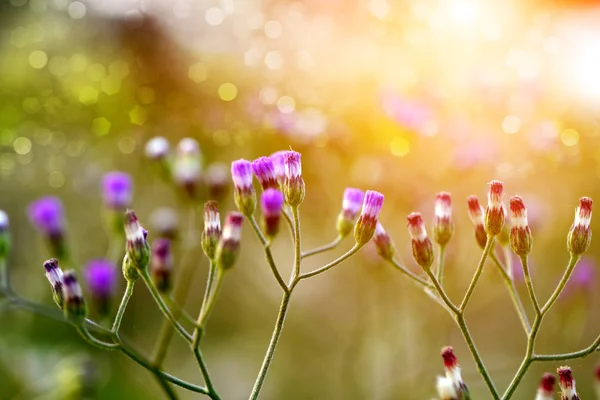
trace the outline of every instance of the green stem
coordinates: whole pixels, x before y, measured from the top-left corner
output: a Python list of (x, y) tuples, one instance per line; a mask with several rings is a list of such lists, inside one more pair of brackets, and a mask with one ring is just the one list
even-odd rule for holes
[(201, 312), (197, 321), (197, 329), (203, 332), (205, 328), (208, 319), (210, 315), (216, 304), (216, 299), (217, 299), (221, 289), (226, 271), (222, 270), (218, 270), (216, 274), (216, 280), (215, 278), (214, 288), (211, 292), (206, 304), (206, 306)]
[(455, 316), (456, 315), (460, 314), (460, 310), (458, 308), (450, 299), (445, 292), (443, 288), (437, 279), (434, 273), (429, 269), (424, 272), (426, 272), (430, 278), (435, 288), (443, 301), (446, 305), (452, 312)]
[(440, 245), (439, 248), (438, 262), (437, 269), (437, 279), (439, 282), (441, 286), (443, 282), (444, 273), (445, 259), (445, 246)]
[(301, 253), (301, 258), (305, 258), (325, 252), (331, 250), (335, 248), (340, 244), (343, 239), (342, 235), (338, 235), (333, 241), (327, 244)]
[(135, 283), (132, 281), (127, 281), (127, 285), (115, 318), (111, 331), (118, 337), (121, 324), (123, 317), (127, 307), (129, 301), (133, 293)]
[(300, 277), (301, 252), (301, 240), (300, 229), (299, 206), (294, 206), (296, 207), (292, 207), (292, 211), (294, 226), (294, 247), (295, 251), (294, 264), (294, 268), (292, 281), (294, 281), (296, 277)]
[(574, 352), (561, 354), (540, 355), (536, 355), (532, 357), (532, 361), (561, 361), (574, 359), (579, 358), (583, 358), (596, 351), (598, 351), (598, 347), (600, 346), (600, 334), (590, 346), (582, 350)]
[(200, 349), (199, 347), (200, 335), (196, 334), (193, 341), (191, 345), (197, 362), (202, 374), (206, 384), (209, 396), (214, 399), (220, 399), (215, 389), (213, 384), (207, 367)]
[[(322, 273), (339, 264), (353, 255), (363, 246), (357, 243), (348, 251), (348, 252), (339, 257), (335, 260), (316, 270), (302, 274), (297, 277), (297, 281), (311, 277)], [(295, 283), (289, 286), (291, 287), (295, 286)]]
[(79, 334), (89, 343), (97, 347), (108, 350), (118, 350), (120, 346), (119, 344), (111, 343), (104, 342), (98, 339), (91, 335), (89, 331), (83, 326), (79, 326), (75, 328)]
[(486, 259), (492, 248), (495, 240), (495, 237), (488, 235), (485, 248), (484, 249), (475, 273), (464, 297), (459, 307), (462, 313), (464, 312), (477, 283), (483, 271), (483, 267), (485, 263)]
[(411, 271), (399, 262), (397, 259), (393, 258), (393, 259), (389, 260), (390, 263), (402, 272), (412, 279), (417, 283), (426, 287), (433, 287), (431, 283), (417, 275)]
[(540, 306), (537, 298), (535, 292), (532, 282), (529, 269), (528, 262), (528, 258), (526, 255), (520, 256), (522, 264), (525, 281), (531, 302), (534, 308), (536, 315), (539, 315), (541, 312)]
[(264, 383), (266, 376), (274, 355), (275, 350), (280, 338), (283, 328), (288, 309), (291, 292), (285, 292), (283, 295), (274, 330), (266, 353), (257, 378), (253, 387), (249, 400), (256, 400)]
[(519, 318), (524, 329), (527, 335), (531, 331), (531, 327), (528, 320), (525, 310), (519, 295), (514, 284), (514, 282), (508, 274), (507, 270), (505, 267), (497, 257), (495, 253), (491, 251), (490, 257), (497, 267), (507, 287), (509, 294), (514, 305), (517, 311)]
[(541, 314), (545, 315), (554, 304), (557, 299), (562, 292), (568, 281), (577, 263), (581, 257), (581, 255), (574, 255), (572, 254), (566, 269), (560, 281), (552, 295), (541, 309)]
[[(216, 267), (214, 262), (210, 259), (209, 267), (209, 271), (206, 285), (202, 303), (200, 311), (200, 315), (204, 313), (204, 310), (207, 305), (211, 294), (215, 279), (216, 271)], [(194, 321), (194, 324), (198, 325), (196, 321)]]
[(268, 241), (262, 232), (254, 216), (252, 214), (249, 218), (251, 225), (264, 248), (265, 253), (267, 261), (272, 271), (272, 272), (281, 288), (286, 292), (290, 290), (289, 289), (278, 270), (273, 258), (269, 243)]
[(0, 258), (0, 289), (10, 288), (9, 274), (8, 267), (6, 259), (4, 257)]

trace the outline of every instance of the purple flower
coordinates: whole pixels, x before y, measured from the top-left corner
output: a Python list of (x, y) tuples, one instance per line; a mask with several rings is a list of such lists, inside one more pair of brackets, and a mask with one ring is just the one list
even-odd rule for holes
[(104, 175), (102, 182), (103, 196), (105, 205), (109, 208), (122, 210), (125, 209), (131, 205), (132, 195), (132, 184), (131, 177), (126, 173), (117, 171), (113, 171)]
[(265, 216), (278, 216), (280, 215), (284, 200), (283, 195), (279, 190), (270, 188), (264, 191), (261, 200), (262, 211)]
[(215, 259), (219, 268), (228, 269), (234, 265), (238, 255), (240, 246), (243, 217), (242, 213), (234, 212), (230, 212), (227, 216), (223, 227), (222, 234), (217, 247)]
[(344, 215), (350, 220), (354, 221), (361, 209), (362, 204), (364, 197), (364, 193), (362, 190), (354, 188), (346, 188), (343, 195), (342, 208)]
[(367, 190), (363, 202), (362, 210), (355, 227), (354, 233), (357, 243), (363, 245), (370, 241), (376, 229), (377, 219), (382, 208), (384, 199), (383, 194), (375, 191)]
[(277, 179), (280, 184), (283, 184), (284, 179), (285, 175), (285, 164), (284, 155), (287, 151), (279, 151), (274, 153), (269, 157), (272, 159), (275, 173)]
[(302, 175), (301, 154), (294, 151), (286, 151), (284, 154), (285, 176), (283, 186), (283, 190), (286, 202), (293, 207), (297, 207), (303, 202), (305, 195), (305, 184)]
[(284, 154), (285, 180), (292, 180), (301, 177), (302, 172), (301, 159), (301, 154), (297, 152), (293, 151), (286, 151)]
[(87, 285), (94, 298), (105, 299), (112, 297), (116, 289), (117, 279), (117, 269), (111, 261), (104, 259), (96, 259), (87, 263), (84, 274)]
[(260, 157), (252, 162), (252, 169), (254, 173), (261, 185), (264, 191), (270, 188), (278, 189), (278, 184), (275, 172), (275, 168), (272, 159), (269, 157)]
[(54, 237), (62, 236), (64, 228), (63, 213), (63, 208), (59, 199), (55, 197), (43, 197), (31, 203), (28, 208), (28, 214), (29, 218), (35, 227), (41, 231), (45, 236)]
[(231, 172), (234, 185), (236, 190), (246, 191), (250, 189), (252, 185), (252, 163), (244, 159), (233, 161), (231, 167)]
[(380, 193), (375, 191), (367, 190), (364, 199), (361, 213), (361, 217), (368, 217), (376, 220), (382, 208), (384, 200), (384, 195)]

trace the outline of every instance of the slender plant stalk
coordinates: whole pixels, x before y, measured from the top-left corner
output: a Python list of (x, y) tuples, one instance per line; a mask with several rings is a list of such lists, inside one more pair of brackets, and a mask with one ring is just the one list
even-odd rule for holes
[(431, 288), (433, 288), (432, 283), (415, 274), (403, 265), (396, 258), (392, 258), (394, 259), (389, 260), (391, 264), (401, 271), (403, 273), (420, 285)]
[(452, 312), (456, 317), (461, 312), (457, 306), (452, 302), (437, 279), (435, 275), (431, 269), (425, 270), (428, 275), (432, 281), (433, 285), (441, 298), (446, 305)]
[(459, 307), (462, 313), (464, 312), (477, 283), (483, 271), (483, 269), (486, 259), (492, 248), (495, 241), (495, 237), (488, 236), (487, 241), (475, 273), (464, 297)]
[(444, 272), (445, 260), (445, 250), (446, 246), (439, 245), (438, 261), (437, 268), (437, 279), (441, 286), (443, 283)]
[(120, 345), (113, 343), (108, 343), (100, 340), (96, 338), (83, 326), (76, 327), (79, 334), (89, 343), (97, 347), (108, 350), (118, 350)]
[(126, 288), (119, 307), (112, 327), (111, 332), (115, 334), (118, 338), (121, 324), (123, 318), (129, 301), (133, 293), (135, 283), (132, 281), (127, 281)]
[(3, 288), (7, 288), (10, 287), (8, 266), (5, 258), (3, 257), (1, 258), (0, 259), (0, 288), (5, 289)]
[(560, 354), (539, 355), (535, 355), (532, 357), (532, 361), (561, 361), (574, 359), (579, 358), (583, 358), (598, 350), (600, 345), (600, 334), (594, 341), (591, 345), (584, 349), (575, 352)]
[(281, 288), (286, 292), (290, 290), (289, 289), (278, 270), (273, 258), (269, 243), (262, 232), (253, 214), (249, 219), (252, 226), (256, 234), (264, 248), (265, 253), (267, 261), (272, 271), (272, 272)]
[[(209, 271), (206, 285), (202, 303), (200, 313), (201, 316), (203, 314), (209, 300), (211, 294), (215, 279), (216, 271), (216, 266), (213, 260), (210, 260), (209, 265)], [(199, 325), (195, 320), (193, 324)]]
[(199, 330), (204, 331), (207, 321), (210, 315), (216, 304), (217, 299), (223, 284), (224, 278), (226, 271), (218, 270), (216, 273), (216, 277), (214, 281), (213, 288), (207, 301), (200, 314), (196, 324)]
[(325, 252), (334, 249), (340, 244), (343, 239), (342, 235), (338, 235), (333, 241), (327, 244), (301, 253), (301, 258), (305, 258)]
[(525, 310), (519, 295), (514, 284), (514, 281), (507, 272), (505, 267), (497, 257), (495, 253), (491, 251), (490, 257), (497, 267), (507, 287), (509, 294), (514, 305), (517, 311), (519, 318), (524, 329), (527, 335), (531, 331), (531, 327)]
[(540, 306), (537, 298), (535, 292), (531, 278), (528, 263), (528, 258), (526, 255), (520, 257), (522, 264), (524, 276), (525, 281), (531, 302), (535, 311), (536, 315), (539, 315), (541, 312)]
[[(292, 281), (293, 281), (300, 276), (301, 254), (301, 244), (300, 227), (299, 208), (299, 206), (292, 207), (292, 211), (294, 226), (294, 254), (295, 252), (294, 261), (294, 268), (292, 277)], [(292, 285), (288, 286), (291, 287)]]
[[(356, 243), (350, 250), (335, 260), (320, 268), (316, 270), (299, 275), (297, 281), (304, 279), (315, 276), (322, 273), (339, 264), (353, 255), (362, 247), (360, 244)], [(289, 286), (291, 287), (295, 286), (295, 282), (294, 284)]]
[(284, 217), (288, 226), (288, 227), (293, 240), (295, 234), (294, 231), (294, 227), (292, 219), (288, 213), (287, 210), (283, 209), (282, 210), (282, 214)]
[(193, 350), (195, 357), (204, 379), (207, 389), (209, 397), (216, 400), (221, 400), (215, 389), (213, 384), (207, 367), (200, 349), (198, 342), (200, 337), (199, 335), (194, 338), (194, 341), (191, 346)]

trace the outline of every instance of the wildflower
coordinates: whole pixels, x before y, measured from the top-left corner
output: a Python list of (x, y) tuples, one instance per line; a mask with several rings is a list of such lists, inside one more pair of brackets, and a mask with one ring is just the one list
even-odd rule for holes
[(485, 211), (484, 222), (486, 233), (491, 236), (496, 236), (501, 233), (505, 218), (505, 211), (501, 200), (503, 193), (503, 183), (496, 180), (494, 180), (489, 183), (488, 201), (488, 205)]
[(86, 282), (95, 304), (97, 304), (99, 313), (102, 315), (107, 315), (110, 310), (110, 303), (116, 289), (117, 281), (117, 269), (111, 261), (104, 259), (91, 260), (86, 266), (85, 271), (85, 278)]
[(374, 234), (376, 229), (377, 219), (383, 206), (384, 199), (384, 195), (375, 191), (367, 190), (364, 197), (361, 213), (354, 227), (354, 234), (356, 242), (360, 245), (364, 245), (370, 241)]
[(260, 157), (252, 162), (252, 169), (259, 182), (264, 190), (271, 188), (278, 189), (278, 184), (273, 162), (270, 157)]
[(62, 290), (63, 289), (65, 317), (72, 323), (77, 325), (81, 325), (86, 317), (87, 311), (86, 305), (79, 282), (78, 281), (75, 271), (71, 270), (64, 271)]
[(480, 204), (478, 198), (474, 195), (472, 195), (467, 198), (469, 216), (474, 226), (475, 230), (475, 237), (478, 244), (482, 249), (485, 248), (487, 241), (487, 234), (485, 230), (484, 224), (483, 213), (483, 209)]
[(558, 367), (557, 372), (559, 376), (559, 384), (561, 391), (561, 400), (581, 400), (576, 391), (575, 382), (572, 375), (572, 370), (569, 366)]
[(591, 241), (592, 232), (591, 231), (590, 225), (592, 214), (592, 199), (588, 197), (582, 197), (575, 214), (575, 219), (570, 229), (567, 240), (567, 246), (570, 253), (574, 255), (581, 255), (588, 249)]
[(274, 153), (270, 156), (271, 160), (272, 158), (275, 175), (279, 185), (283, 187), (285, 176), (285, 161), (284, 156), (287, 151), (279, 151)]
[(229, 183), (228, 168), (226, 164), (222, 163), (211, 163), (208, 167), (205, 173), (205, 182), (207, 186), (209, 199), (217, 201), (220, 201), (224, 199), (229, 189)]
[(384, 229), (381, 223), (377, 222), (375, 231), (373, 239), (377, 252), (384, 260), (391, 260), (394, 256), (396, 250), (394, 245), (391, 239)]
[(11, 242), (10, 238), (9, 223), (9, 219), (8, 214), (4, 211), (0, 209), (0, 260), (5, 259), (8, 255), (10, 248)]
[(536, 396), (535, 400), (554, 400), (554, 390), (556, 379), (554, 375), (550, 373), (546, 373), (542, 376)]
[(234, 161), (231, 166), (231, 173), (234, 185), (234, 197), (235, 203), (239, 211), (246, 216), (251, 216), (254, 212), (256, 208), (256, 194), (252, 182), (252, 167), (250, 162), (241, 158), (240, 160)]
[(174, 209), (167, 207), (161, 207), (152, 211), (149, 218), (155, 234), (159, 237), (168, 238), (172, 240), (178, 236), (179, 224), (179, 219), (177, 213)]
[(436, 387), (438, 394), (440, 400), (459, 400), (458, 394), (455, 388), (451, 379), (444, 377), (438, 376), (437, 378)]
[(510, 239), (511, 247), (516, 254), (520, 256), (525, 256), (530, 253), (532, 246), (532, 235), (528, 224), (527, 215), (527, 211), (523, 202), (519, 196), (513, 196), (510, 200), (510, 216), (511, 222)]
[(55, 197), (43, 197), (31, 203), (28, 208), (28, 215), (30, 220), (33, 224), (42, 234), (49, 244), (52, 254), (58, 258), (66, 258), (66, 249), (64, 239), (64, 221), (63, 208), (59, 199)]
[(114, 171), (104, 175), (102, 182), (102, 190), (105, 206), (110, 209), (124, 210), (131, 205), (132, 195), (132, 182), (130, 176), (124, 172)]
[(420, 265), (423, 269), (428, 270), (431, 266), (434, 260), (433, 246), (432, 243), (428, 237), (421, 214), (416, 212), (410, 214), (407, 218), (408, 224), (408, 228), (412, 241), (412, 246), (413, 256), (418, 265)]
[(149, 159), (156, 160), (161, 160), (165, 159), (168, 155), (170, 151), (170, 145), (167, 139), (160, 136), (151, 138), (146, 144), (145, 149), (145, 154)]
[(139, 275), (139, 271), (146, 270), (150, 259), (150, 248), (147, 242), (147, 231), (142, 227), (133, 210), (128, 210), (125, 215), (126, 252), (127, 250), (126, 258), (123, 265), (125, 278), (130, 281), (135, 281)]
[(302, 175), (301, 154), (294, 151), (286, 151), (284, 154), (285, 176), (283, 186), (283, 194), (284, 192), (286, 202), (292, 207), (296, 207), (303, 202), (305, 195), (305, 184)]
[(436, 195), (435, 210), (435, 214), (433, 232), (434, 240), (441, 246), (445, 246), (450, 240), (453, 234), (454, 225), (451, 219), (452, 215), (451, 194), (446, 192), (441, 192)]
[(243, 214), (236, 212), (230, 212), (227, 216), (223, 229), (222, 235), (217, 246), (216, 256), (217, 266), (225, 270), (231, 268), (234, 264), (238, 256), (241, 239), (241, 231), (243, 219)]
[(460, 398), (469, 398), (469, 392), (468, 388), (466, 384), (463, 380), (461, 374), (461, 370), (454, 352), (452, 347), (448, 346), (443, 348), (441, 352), (442, 357), (444, 362), (444, 367), (446, 374), (446, 378), (451, 381)]
[(362, 190), (354, 188), (346, 188), (343, 195), (342, 208), (337, 219), (337, 230), (340, 236), (341, 237), (345, 237), (351, 232), (355, 225), (357, 217), (361, 209), (364, 197), (364, 193)]
[(214, 260), (217, 247), (222, 232), (221, 227), (220, 216), (218, 206), (215, 201), (207, 201), (204, 206), (204, 229), (202, 233), (201, 242), (204, 253), (210, 260)]
[(64, 305), (63, 290), (63, 272), (60, 267), (57, 259), (52, 258), (44, 262), (43, 266), (46, 272), (45, 273), (46, 277), (50, 283), (53, 295), (53, 299), (60, 309), (63, 309)]
[(284, 202), (283, 195), (278, 189), (270, 188), (264, 191), (261, 198), (261, 205), (263, 217), (263, 228), (267, 237), (272, 238), (278, 233), (279, 227), (279, 222), (281, 217), (283, 202)]
[(167, 293), (171, 287), (171, 276), (173, 268), (173, 260), (171, 250), (171, 240), (164, 238), (157, 238), (152, 245), (152, 255), (150, 267), (150, 272), (157, 289), (162, 293)]
[(173, 175), (175, 182), (186, 190), (190, 195), (194, 195), (201, 177), (201, 163), (202, 159), (198, 143), (195, 139), (189, 138), (183, 138), (178, 144), (173, 166)]

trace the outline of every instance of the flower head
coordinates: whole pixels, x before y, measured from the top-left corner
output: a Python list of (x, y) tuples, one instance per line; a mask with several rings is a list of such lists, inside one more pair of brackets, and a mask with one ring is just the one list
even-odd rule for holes
[(77, 274), (72, 270), (64, 271), (63, 282), (64, 310), (66, 318), (72, 323), (78, 325), (82, 324), (87, 314), (87, 309), (80, 285), (78, 281)]
[(29, 205), (28, 212), (29, 218), (36, 228), (40, 230), (45, 236), (50, 237), (62, 236), (64, 232), (63, 209), (62, 204), (58, 198), (54, 197), (43, 197), (33, 202)]
[(150, 159), (155, 160), (159, 160), (163, 159), (167, 157), (170, 151), (170, 145), (167, 139), (160, 136), (151, 138), (146, 144), (145, 149), (145, 155)]
[(290, 206), (295, 207), (303, 202), (305, 195), (305, 184), (302, 175), (301, 154), (294, 151), (285, 151), (284, 156), (285, 176), (283, 186), (283, 191), (286, 201)]
[(285, 159), (284, 154), (285, 156), (286, 151), (279, 151), (274, 153), (270, 156), (271, 160), (272, 158), (275, 175), (279, 185), (283, 185), (285, 177)]
[(342, 208), (337, 219), (337, 229), (340, 236), (343, 237), (347, 236), (352, 230), (356, 222), (357, 217), (361, 209), (364, 197), (364, 193), (362, 190), (354, 188), (346, 188), (343, 195)]
[(487, 234), (485, 230), (483, 216), (483, 209), (480, 204), (478, 198), (474, 195), (472, 195), (467, 198), (469, 216), (474, 226), (475, 231), (474, 231), (476, 240), (478, 244), (482, 249), (485, 248), (487, 240)]
[(259, 182), (264, 190), (271, 188), (278, 189), (278, 184), (274, 166), (272, 159), (269, 157), (260, 157), (252, 162), (252, 169)]
[(513, 196), (510, 200), (510, 218), (512, 226), (510, 232), (510, 243), (513, 250), (518, 256), (524, 256), (530, 253), (532, 246), (532, 236), (527, 219), (527, 211), (522, 199), (518, 196)]
[(156, 286), (161, 293), (167, 293), (171, 287), (171, 276), (173, 268), (173, 262), (171, 250), (171, 240), (164, 238), (158, 238), (152, 242), (152, 255), (150, 269), (151, 275)]
[(220, 214), (219, 213), (218, 204), (214, 201), (207, 201), (204, 206), (204, 229), (202, 233), (201, 243), (203, 250), (208, 258), (212, 261), (214, 259), (218, 243), (222, 233), (221, 228)]
[(53, 258), (44, 262), (45, 275), (49, 282), (52, 290), (53, 295), (53, 299), (60, 309), (63, 309), (64, 304), (63, 291), (62, 289), (63, 285), (63, 272), (59, 265), (58, 260)]
[(504, 208), (502, 203), (503, 187), (503, 183), (500, 181), (494, 180), (489, 183), (490, 187), (488, 193), (488, 205), (485, 211), (484, 222), (486, 233), (491, 236), (496, 236), (501, 233), (504, 224), (505, 214)]
[(117, 171), (113, 171), (104, 175), (102, 182), (102, 190), (104, 202), (107, 207), (112, 209), (123, 210), (131, 205), (132, 195), (132, 184), (131, 177), (126, 173)]
[(226, 164), (222, 163), (211, 163), (208, 167), (205, 173), (205, 181), (208, 188), (209, 199), (219, 201), (223, 199), (227, 193), (230, 185), (228, 168)]
[(123, 265), (125, 278), (129, 280), (136, 280), (139, 274), (139, 271), (147, 268), (150, 260), (150, 248), (147, 242), (147, 232), (141, 225), (134, 211), (132, 210), (128, 210), (125, 215), (125, 230), (126, 240), (127, 262), (124, 261)]
[(446, 192), (441, 192), (436, 195), (435, 210), (435, 214), (433, 232), (434, 240), (441, 246), (445, 246), (450, 240), (453, 234), (454, 227), (451, 219), (452, 215), (451, 194)]
[(378, 192), (370, 190), (367, 190), (364, 197), (361, 213), (354, 227), (354, 233), (355, 239), (358, 244), (363, 245), (370, 241), (374, 234), (376, 229), (377, 220), (383, 206), (384, 199), (384, 195)]
[(418, 265), (419, 265), (426, 270), (430, 268), (434, 259), (433, 246), (431, 240), (428, 238), (424, 222), (420, 213), (413, 212), (407, 217), (409, 233), (411, 237), (413, 254), (414, 258)]
[(570, 229), (567, 240), (567, 246), (569, 251), (574, 255), (579, 255), (584, 253), (589, 247), (591, 240), (592, 233), (591, 230), (590, 225), (592, 213), (592, 199), (588, 197), (582, 197), (575, 214), (575, 219)]
[(236, 261), (239, 250), (241, 239), (241, 233), (243, 218), (243, 214), (236, 212), (230, 212), (227, 216), (223, 229), (222, 235), (217, 246), (216, 256), (217, 266), (223, 269), (228, 269), (232, 267)]
[(557, 372), (559, 376), (559, 384), (561, 391), (561, 400), (580, 400), (575, 387), (575, 380), (573, 379), (572, 370), (569, 366), (558, 367)]
[(541, 378), (539, 386), (535, 400), (553, 400), (554, 396), (554, 391), (556, 380), (555, 376), (550, 373), (545, 373)]
[(85, 280), (90, 291), (95, 298), (109, 298), (113, 296), (116, 290), (117, 278), (117, 270), (115, 265), (111, 261), (104, 259), (97, 259), (88, 262), (85, 268)]
[(252, 182), (253, 176), (252, 169), (252, 165), (249, 161), (242, 159), (234, 161), (231, 166), (231, 173), (234, 185), (234, 199), (237, 207), (244, 215), (249, 216), (253, 214), (256, 208), (256, 194)]
[(261, 198), (261, 204), (263, 219), (263, 227), (267, 237), (272, 238), (278, 233), (280, 220), (284, 198), (283, 194), (278, 189), (270, 188), (264, 191)]
[(375, 245), (378, 254), (385, 260), (391, 260), (394, 256), (396, 250), (394, 245), (391, 239), (384, 229), (381, 223), (377, 221), (375, 232), (373, 237), (373, 241)]

